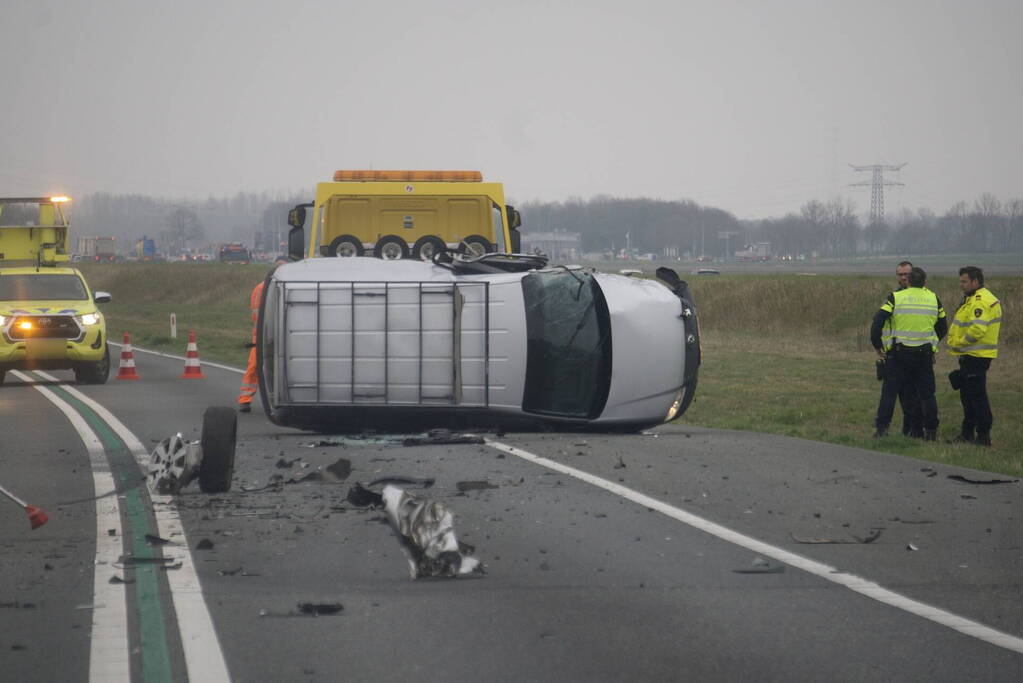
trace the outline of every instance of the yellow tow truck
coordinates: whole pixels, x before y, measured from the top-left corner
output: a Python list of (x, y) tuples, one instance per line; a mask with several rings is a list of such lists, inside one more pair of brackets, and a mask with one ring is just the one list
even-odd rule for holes
[(91, 290), (80, 272), (69, 266), (70, 256), (67, 249), (69, 225), (66, 213), (68, 196), (0, 198), (0, 384), (10, 369), (73, 369), (77, 382), (99, 384), (106, 382), (111, 365), (104, 317), (96, 305), (110, 301), (110, 294)]
[(474, 257), (494, 252), (517, 253), (520, 249), (519, 227), (521, 220), (515, 208), (506, 204), (502, 183), (484, 182), (480, 171), (434, 170), (337, 170), (331, 182), (317, 183), (315, 201), (298, 205), (290, 212), (288, 222), (296, 235), (303, 228), (308, 207), (312, 209), (308, 246), (295, 249), (290, 243), (297, 237), (289, 237), (289, 249), (293, 258), (306, 249), (308, 257), (323, 256), (347, 257), (369, 255), (388, 260), (407, 258), (431, 261), (433, 255), (445, 249), (461, 250)]

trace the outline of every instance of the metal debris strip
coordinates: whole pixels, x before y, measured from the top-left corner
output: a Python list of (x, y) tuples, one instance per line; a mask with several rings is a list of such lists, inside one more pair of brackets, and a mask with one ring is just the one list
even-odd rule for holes
[(477, 559), (463, 552), (459, 545), (453, 527), (453, 515), (441, 502), (417, 497), (395, 486), (389, 485), (384, 488), (382, 496), (390, 523), (400, 541), (409, 563), (411, 578), (416, 579), (424, 577), (455, 577), (475, 573), (484, 574), (484, 567)]
[(971, 479), (961, 475), (947, 475), (947, 478), (953, 480), (975, 485), (984, 485), (1003, 484), (1016, 483), (1020, 480), (989, 479), (991, 480), (979, 480)]
[(425, 435), (408, 437), (402, 440), (403, 446), (441, 445), (462, 444), (485, 444), (485, 438), (479, 435), (455, 432), (445, 428), (436, 428), (428, 431)]
[(304, 602), (297, 605), (299, 614), (314, 616), (335, 615), (343, 611), (343, 606), (340, 602), (334, 603), (318, 603)]
[(791, 539), (797, 543), (806, 544), (867, 544), (876, 541), (882, 534), (883, 528), (873, 528), (867, 536), (862, 537), (850, 534), (851, 538), (847, 539), (817, 538), (803, 538), (790, 533)]
[(373, 480), (366, 485), (370, 487), (385, 484), (412, 486), (424, 488), (431, 488), (435, 482), (435, 478), (419, 478), (400, 476), (387, 476)]
[(125, 567), (145, 565), (164, 565), (173, 564), (177, 559), (173, 557), (139, 557), (128, 555), (122, 555), (114, 566), (120, 566)]

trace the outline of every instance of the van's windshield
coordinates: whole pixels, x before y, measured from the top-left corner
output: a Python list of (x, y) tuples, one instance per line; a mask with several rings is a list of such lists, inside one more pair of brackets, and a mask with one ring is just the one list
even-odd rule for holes
[(605, 300), (597, 282), (589, 272), (561, 270), (529, 274), (522, 281), (525, 302), (527, 331), (527, 365), (523, 409), (530, 412), (592, 419), (598, 417), (604, 408), (610, 387), (611, 367), (611, 339), (610, 318)]

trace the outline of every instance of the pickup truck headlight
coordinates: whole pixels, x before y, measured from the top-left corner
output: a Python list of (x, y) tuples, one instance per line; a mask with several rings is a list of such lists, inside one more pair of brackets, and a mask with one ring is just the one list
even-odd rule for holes
[(86, 326), (96, 325), (101, 319), (99, 313), (87, 313), (78, 317), (81, 323)]

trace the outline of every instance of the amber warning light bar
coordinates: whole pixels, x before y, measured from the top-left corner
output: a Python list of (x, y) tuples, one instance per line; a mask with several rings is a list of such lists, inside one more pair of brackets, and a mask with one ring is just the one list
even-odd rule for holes
[(355, 181), (448, 182), (482, 182), (482, 175), (480, 171), (466, 170), (337, 170), (333, 177), (334, 182)]

